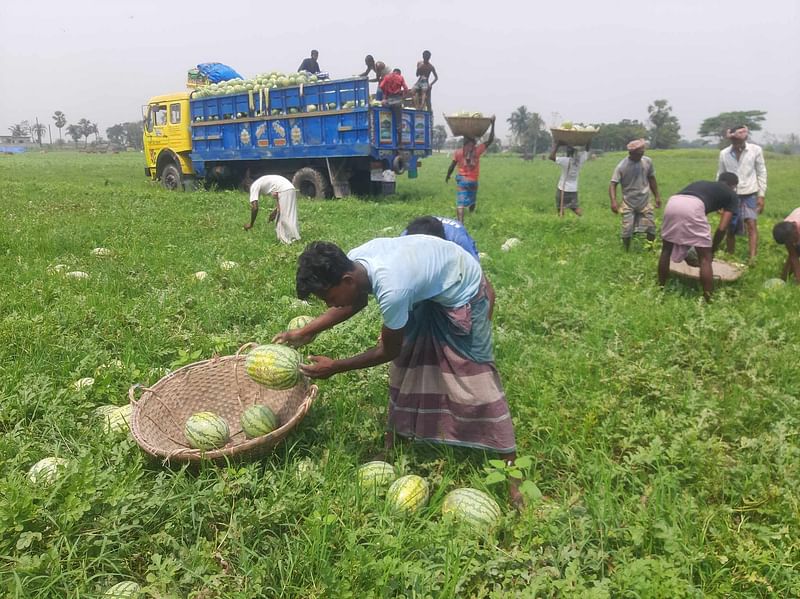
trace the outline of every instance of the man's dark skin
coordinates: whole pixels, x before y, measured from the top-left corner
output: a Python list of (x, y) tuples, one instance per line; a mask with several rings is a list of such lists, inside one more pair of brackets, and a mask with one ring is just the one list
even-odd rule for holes
[(429, 86), (427, 91), (415, 90), (415, 105), (418, 110), (425, 109), (431, 111), (430, 93), (433, 85), (438, 81), (438, 74), (435, 68), (430, 62), (431, 53), (428, 50), (423, 53), (423, 60), (417, 63), (416, 72), (416, 77), (424, 77), (428, 80), (432, 74), (434, 78), (431, 82), (429, 79)]
[[(705, 301), (710, 302), (713, 291), (713, 255), (717, 250), (720, 244), (725, 237), (727, 228), (733, 216), (732, 212), (723, 209), (718, 227), (713, 237), (711, 248), (695, 247), (699, 259), (700, 279)], [(674, 244), (662, 239), (662, 248), (658, 265), (658, 273), (659, 285), (664, 286), (669, 276), (670, 268), (669, 269), (670, 256)], [(726, 184), (734, 192), (737, 185)]]
[[(562, 141), (554, 142), (554, 143), (551, 149), (551, 153), (548, 157), (548, 159), (554, 162), (556, 161), (556, 155), (559, 147), (566, 144)], [(566, 154), (567, 154), (567, 157), (572, 158), (575, 153), (575, 147), (568, 147)], [(559, 216), (563, 217), (564, 213), (563, 206), (563, 201), (562, 205), (559, 209)], [(582, 216), (582, 211), (579, 207), (574, 211), (578, 216)], [(585, 151), (589, 151), (591, 142), (587, 142), (585, 146)]]
[(787, 258), (782, 269), (781, 278), (786, 281), (790, 275), (794, 276), (796, 282), (800, 285), (800, 257), (798, 254), (797, 248), (800, 243), (800, 225), (795, 224), (795, 228), (793, 236), (787, 241), (785, 245), (787, 252)]
[[(616, 214), (620, 214), (620, 208), (617, 201), (617, 183), (612, 181), (609, 186), (609, 195), (611, 203), (611, 211)], [(661, 203), (661, 199), (657, 184), (656, 178), (652, 176), (648, 178), (649, 187), (655, 198), (655, 207), (660, 209)], [(635, 162), (640, 162), (645, 152), (643, 148), (629, 151), (629, 159)], [(623, 243), (625, 250), (629, 250), (631, 237), (623, 238)], [(652, 233), (648, 233), (647, 236), (648, 241), (653, 242), (656, 236)]]

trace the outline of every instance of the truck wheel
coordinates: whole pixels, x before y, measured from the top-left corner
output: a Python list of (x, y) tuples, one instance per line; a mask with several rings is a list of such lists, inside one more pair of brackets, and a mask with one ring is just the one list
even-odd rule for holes
[(303, 196), (314, 199), (324, 199), (331, 196), (330, 186), (326, 177), (319, 171), (310, 167), (305, 167), (298, 170), (294, 175), (292, 182), (293, 185)]
[(401, 155), (397, 155), (393, 161), (393, 171), (397, 174), (402, 174), (406, 171), (408, 164), (408, 159)]
[(174, 164), (170, 164), (165, 166), (161, 174), (160, 180), (163, 187), (169, 190), (183, 190), (183, 184), (181, 172)]

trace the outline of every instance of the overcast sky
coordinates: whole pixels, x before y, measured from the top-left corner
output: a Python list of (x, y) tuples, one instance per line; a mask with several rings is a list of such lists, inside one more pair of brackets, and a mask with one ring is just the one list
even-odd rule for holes
[(225, 62), (247, 77), (268, 70), (294, 71), (312, 47), (319, 49), (321, 68), (336, 77), (360, 73), (367, 52), (404, 72), (411, 86), (415, 64), (423, 50), (428, 48), (441, 79), (432, 92), (434, 112), (479, 111), (497, 115), (499, 134), (507, 133), (506, 118), (520, 104), (542, 115), (549, 125), (566, 119), (576, 122), (615, 122), (623, 118), (646, 120), (648, 104), (656, 99), (667, 98), (680, 121), (682, 137), (694, 139), (702, 119), (725, 111), (758, 109), (768, 111), (763, 130), (776, 135), (800, 132), (800, 0), (665, 0), (653, 2), (575, 0), (571, 2), (436, 0), (297, 2), (250, 1), (58, 0), (0, 0), (0, 132), (24, 119), (51, 123), (54, 110), (63, 110), (71, 123), (83, 117), (98, 122), (102, 133), (114, 123), (138, 119), (149, 96), (183, 89), (187, 70), (201, 62)]

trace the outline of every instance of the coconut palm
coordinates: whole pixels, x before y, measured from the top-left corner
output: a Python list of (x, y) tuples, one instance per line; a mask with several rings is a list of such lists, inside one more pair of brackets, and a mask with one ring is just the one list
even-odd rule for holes
[(62, 128), (66, 125), (67, 121), (65, 115), (61, 110), (57, 110), (52, 117), (55, 122), (55, 125), (59, 131), (59, 139), (62, 139)]
[(38, 123), (38, 119), (35, 124), (31, 126), (31, 133), (37, 140), (38, 145), (42, 146), (42, 139), (43, 135), (48, 131), (44, 124)]
[(518, 145), (522, 143), (530, 125), (529, 120), (531, 114), (528, 110), (526, 106), (522, 105), (515, 110), (507, 120), (514, 138)]

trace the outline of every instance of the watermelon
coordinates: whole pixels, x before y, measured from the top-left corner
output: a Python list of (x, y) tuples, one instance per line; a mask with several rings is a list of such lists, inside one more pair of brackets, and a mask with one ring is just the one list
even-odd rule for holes
[(141, 596), (141, 586), (132, 581), (124, 581), (114, 585), (104, 592), (103, 597), (109, 599), (133, 599)]
[(31, 467), (28, 473), (29, 480), (33, 483), (49, 484), (55, 481), (57, 475), (59, 470), (66, 466), (67, 460), (56, 457), (48, 457), (39, 461)]
[(229, 441), (230, 435), (230, 431), (228, 425), (224, 419), (210, 411), (204, 411), (193, 414), (186, 422), (184, 434), (191, 447), (197, 449), (206, 450), (215, 449), (223, 446)]
[(94, 409), (94, 414), (101, 418), (105, 418), (109, 414), (117, 410), (120, 406), (112, 405), (102, 405)]
[(91, 377), (85, 377), (78, 380), (73, 383), (73, 388), (77, 390), (90, 387), (95, 383), (95, 379)]
[(294, 318), (290, 320), (287, 326), (287, 330), (291, 330), (304, 328), (308, 324), (314, 320), (314, 317), (305, 315), (301, 315)]
[(301, 361), (301, 355), (294, 349), (285, 345), (273, 344), (259, 345), (248, 354), (245, 363), (245, 368), (247, 375), (256, 382), (274, 390), (285, 390), (293, 387), (300, 381), (300, 373), (299, 368)]
[(444, 516), (477, 528), (491, 528), (497, 525), (502, 515), (501, 509), (495, 500), (484, 492), (471, 488), (459, 488), (448, 493), (443, 502), (442, 511)]
[(357, 471), (357, 477), (361, 491), (374, 492), (378, 487), (383, 487), (393, 482), (397, 477), (394, 467), (389, 463), (382, 461), (371, 461), (359, 467)]
[(128, 432), (130, 425), (130, 421), (132, 410), (132, 406), (128, 404), (113, 409), (103, 414), (105, 419), (104, 426), (104, 431), (108, 433)]
[(427, 503), (429, 495), (429, 489), (428, 484), (423, 478), (416, 475), (406, 475), (395, 480), (389, 488), (386, 496), (387, 504), (395, 511), (411, 514), (419, 510)]
[(247, 438), (250, 439), (269, 434), (277, 428), (279, 424), (277, 416), (273, 413), (271, 409), (263, 405), (253, 405), (248, 408), (242, 413), (240, 421), (243, 429)]
[(764, 288), (769, 289), (773, 289), (785, 286), (785, 281), (781, 279), (777, 278), (772, 278), (764, 281)]

